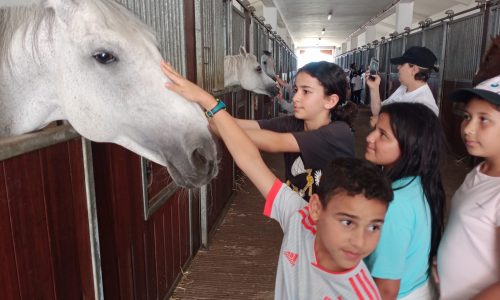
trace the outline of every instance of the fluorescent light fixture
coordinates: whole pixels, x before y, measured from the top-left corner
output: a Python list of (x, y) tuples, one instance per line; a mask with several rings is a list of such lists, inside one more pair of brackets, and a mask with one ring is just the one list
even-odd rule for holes
[(328, 22), (330, 19), (331, 21), (332, 16), (332, 12), (329, 12), (328, 16), (327, 17)]

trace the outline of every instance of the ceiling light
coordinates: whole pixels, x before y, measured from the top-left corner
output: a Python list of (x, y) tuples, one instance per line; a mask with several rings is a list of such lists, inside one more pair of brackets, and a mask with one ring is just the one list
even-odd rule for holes
[(321, 34), (324, 35), (325, 33), (325, 28), (323, 28)]
[(327, 15), (327, 20), (331, 20), (332, 16), (332, 12), (329, 12), (328, 17)]

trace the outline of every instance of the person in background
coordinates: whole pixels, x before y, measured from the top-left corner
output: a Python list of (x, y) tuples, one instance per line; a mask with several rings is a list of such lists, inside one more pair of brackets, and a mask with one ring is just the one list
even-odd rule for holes
[(223, 109), (224, 104), (194, 84), (185, 79), (166, 64), (162, 64), (163, 71), (172, 81), (166, 87), (199, 104), (203, 107), (239, 167), (248, 177), (266, 199), (264, 214), (278, 221), (284, 233), (277, 270), (275, 289), (275, 299), (379, 299), (380, 295), (362, 259), (372, 251), (378, 242), (388, 204), (392, 197), (390, 183), (380, 170), (371, 163), (354, 158), (337, 158), (324, 167), (317, 193), (311, 195), (309, 203), (275, 177), (263, 161), (258, 149), (232, 117)]
[(375, 125), (382, 105), (398, 102), (420, 103), (425, 105), (437, 115), (440, 113), (431, 90), (427, 83), (430, 76), (433, 71), (438, 72), (437, 59), (433, 52), (425, 47), (415, 46), (407, 49), (401, 57), (392, 58), (389, 62), (398, 66), (399, 81), (401, 82), (400, 87), (387, 99), (382, 104), (381, 101), (379, 87), (382, 78), (378, 75), (372, 75), (368, 72), (365, 76), (366, 82), (370, 92), (370, 104), (372, 115), (370, 122), (371, 126)]
[(353, 102), (357, 104), (361, 104), (361, 93), (363, 88), (362, 83), (361, 77), (359, 73), (360, 72), (355, 72), (354, 75), (351, 80), (351, 83), (353, 87)]
[(436, 254), (443, 229), (445, 198), (440, 169), (444, 158), (444, 134), (437, 116), (428, 108), (421, 104), (402, 102), (383, 106), (374, 129), (366, 138), (367, 143), (365, 158), (369, 161), (381, 166), (384, 172), (392, 181), (394, 198), (388, 210), (380, 241), (376, 249), (365, 261), (377, 284), (383, 299), (426, 300), (433, 300), (433, 293), (429, 281), (433, 259)]

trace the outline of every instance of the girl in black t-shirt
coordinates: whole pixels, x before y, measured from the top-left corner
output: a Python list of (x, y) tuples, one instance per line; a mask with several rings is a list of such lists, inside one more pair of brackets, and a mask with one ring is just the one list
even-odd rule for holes
[(314, 193), (321, 177), (321, 168), (336, 157), (349, 157), (354, 156), (354, 137), (352, 129), (352, 123), (357, 112), (357, 106), (353, 103), (347, 101), (346, 96), (349, 86), (342, 68), (333, 63), (323, 61), (309, 63), (298, 70), (295, 81), (293, 101), (294, 107), (293, 116), (289, 116), (259, 121), (238, 119), (237, 123), (243, 128), (260, 150), (276, 153), (284, 153), (286, 173), (285, 181), (306, 200)]

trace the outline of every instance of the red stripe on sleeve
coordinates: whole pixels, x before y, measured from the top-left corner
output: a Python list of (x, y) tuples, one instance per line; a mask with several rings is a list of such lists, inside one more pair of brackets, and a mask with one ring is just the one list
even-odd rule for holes
[(361, 272), (361, 274), (364, 280), (368, 285), (372, 291), (375, 296), (376, 296), (376, 300), (380, 300), (380, 296), (378, 290), (372, 283), (368, 278), (364, 269), (362, 269)]
[(370, 300), (374, 300), (374, 299), (371, 293), (366, 285), (364, 281), (361, 277), (359, 273), (355, 276), (357, 280)]
[(360, 300), (364, 300), (364, 299), (358, 287), (357, 287), (355, 282), (352, 277), (348, 279), (350, 280), (349, 281), (351, 285), (351, 286), (357, 295), (358, 299)]
[(263, 214), (268, 217), (271, 217), (272, 207), (276, 196), (281, 188), (281, 187), (283, 183), (278, 179), (277, 178), (270, 190), (266, 198), (266, 201), (264, 209)]

